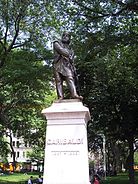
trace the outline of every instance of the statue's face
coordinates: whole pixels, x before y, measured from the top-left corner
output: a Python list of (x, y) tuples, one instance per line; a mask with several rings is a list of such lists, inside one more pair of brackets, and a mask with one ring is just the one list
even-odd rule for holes
[(62, 42), (64, 43), (68, 43), (69, 45), (70, 41), (70, 37), (69, 33), (65, 32), (64, 32), (62, 36)]

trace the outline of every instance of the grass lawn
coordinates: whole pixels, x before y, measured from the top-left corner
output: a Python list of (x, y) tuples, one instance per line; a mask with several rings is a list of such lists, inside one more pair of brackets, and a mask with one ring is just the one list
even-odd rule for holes
[(32, 175), (35, 180), (39, 175), (39, 173), (31, 173), (24, 175), (26, 174), (20, 173), (12, 173), (14, 174), (10, 174), (0, 175), (0, 184), (17, 184), (15, 183), (20, 184), (21, 183), (22, 184), (26, 183), (30, 177), (30, 175), (31, 177)]
[[(104, 184), (129, 184), (128, 175), (129, 174), (123, 173), (121, 174), (116, 175), (118, 176), (109, 177), (108, 176), (106, 180), (101, 183)], [(136, 183), (138, 183), (138, 171), (136, 174)]]
[[(32, 176), (33, 176), (34, 179), (38, 177), (39, 173), (30, 173), (26, 175), (21, 173), (12, 173), (14, 174), (5, 175), (1, 175), (0, 178), (0, 184), (26, 184), (26, 183), (31, 175)], [(107, 179), (101, 182), (103, 183), (100, 184), (129, 184), (128, 179), (128, 174), (124, 173), (123, 174), (119, 174), (116, 176), (111, 177), (107, 177)], [(138, 183), (138, 171), (136, 174), (136, 183)]]

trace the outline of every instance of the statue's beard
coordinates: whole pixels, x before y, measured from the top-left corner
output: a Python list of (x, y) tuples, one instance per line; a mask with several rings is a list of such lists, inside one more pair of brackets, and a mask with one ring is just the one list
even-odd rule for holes
[(65, 44), (69, 44), (70, 42), (70, 40), (61, 39), (63, 40), (61, 41)]

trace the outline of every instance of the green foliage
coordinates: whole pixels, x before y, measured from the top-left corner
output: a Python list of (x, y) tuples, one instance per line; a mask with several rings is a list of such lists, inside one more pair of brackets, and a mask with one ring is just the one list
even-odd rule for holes
[(1, 152), (0, 156), (0, 160), (5, 163), (6, 162), (7, 164), (7, 156), (10, 151), (8, 148), (8, 146), (6, 140), (2, 137), (0, 137), (0, 154)]
[[(7, 135), (7, 129), (10, 129), (14, 133), (18, 132), (18, 136), (21, 136), (33, 143), (44, 144), (44, 137), (45, 133), (46, 121), (42, 118), (41, 111), (45, 105), (46, 101), (50, 101), (48, 96), (52, 95), (52, 88), (50, 83), (51, 79), (51, 68), (47, 65), (43, 65), (43, 62), (38, 60), (35, 53), (21, 50), (19, 51), (17, 50), (16, 52), (12, 52), (9, 58), (9, 62), (6, 65), (1, 72), (2, 75), (1, 80), (1, 87), (0, 96), (2, 97), (1, 104), (2, 109), (1, 112), (1, 116), (0, 123), (2, 128), (0, 129), (1, 135)], [(31, 130), (35, 130), (35, 137), (33, 131)], [(34, 139), (30, 138), (33, 137)]]
[(37, 147), (33, 148), (32, 152), (30, 152), (29, 151), (28, 156), (32, 162), (34, 161), (39, 163), (39, 162), (43, 161), (44, 163), (44, 148), (40, 147)]
[(48, 46), (47, 42), (51, 36), (51, 30), (54, 30), (54, 27), (58, 24), (54, 16), (53, 18), (53, 8), (50, 3), (43, 1), (31, 1), (33, 0), (25, 1), (13, 1), (15, 0), (5, 1), (4, 0), (0, 2), (1, 13), (0, 11), (0, 51), (1, 49), (0, 56), (0, 65), (1, 67), (9, 61), (7, 57), (10, 55), (11, 50), (13, 50), (17, 48), (29, 49), (34, 50), (37, 55), (40, 58), (45, 60), (49, 58), (47, 50)]
[(53, 95), (53, 88), (50, 81), (52, 77), (51, 72), (51, 62), (52, 56), (51, 52), (48, 48), (49, 46), (48, 41), (51, 36), (51, 30), (53, 31), (58, 22), (55, 17), (53, 12), (53, 7), (50, 2), (40, 1), (13, 1), (15, 0), (6, 1), (2, 0), (0, 3), (1, 12), (0, 13), (0, 65), (1, 69), (0, 74), (0, 119), (1, 131), (0, 129), (1, 136), (6, 135), (10, 136), (10, 134), (7, 134), (6, 130), (9, 129), (15, 132), (18, 130), (18, 136), (22, 136), (27, 139), (31, 141), (31, 129), (37, 129), (37, 134), (35, 134), (35, 142), (37, 142), (37, 135), (38, 133), (40, 138), (39, 130), (45, 136), (46, 121), (42, 119), (41, 111), (47, 102), (50, 103), (50, 94)]

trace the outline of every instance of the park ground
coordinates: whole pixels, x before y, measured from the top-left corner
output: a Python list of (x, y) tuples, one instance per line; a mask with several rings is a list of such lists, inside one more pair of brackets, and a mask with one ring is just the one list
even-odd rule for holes
[[(27, 174), (19, 173), (12, 173), (14, 174), (2, 175), (0, 177), (0, 184), (26, 184), (27, 181), (31, 175), (32, 175), (34, 179), (36, 179), (40, 173), (31, 173)], [(101, 184), (129, 184), (128, 179), (128, 174), (126, 173), (122, 173), (120, 174), (116, 175), (118, 176), (108, 177), (107, 176), (106, 180), (102, 180)], [(138, 172), (136, 172), (136, 183), (138, 183)]]
[[(107, 177), (107, 179), (103, 181), (102, 180), (102, 184), (129, 184), (128, 173), (121, 173), (116, 176), (111, 177)], [(138, 172), (136, 172), (136, 183), (138, 183)]]

